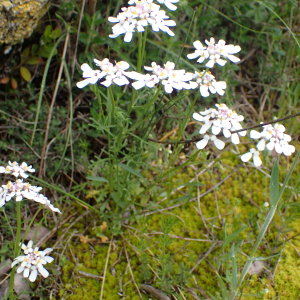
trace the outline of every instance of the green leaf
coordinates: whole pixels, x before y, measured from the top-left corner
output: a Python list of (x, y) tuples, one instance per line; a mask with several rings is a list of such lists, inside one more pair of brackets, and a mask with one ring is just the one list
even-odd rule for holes
[(279, 170), (278, 159), (276, 159), (272, 170), (270, 184), (270, 203), (272, 207), (275, 204), (278, 197), (279, 185), (279, 181), (278, 183), (279, 177)]
[(245, 225), (243, 225), (243, 226), (231, 234), (226, 237), (222, 246), (222, 250), (223, 249), (231, 242), (237, 239), (237, 238), (242, 231), (246, 228), (248, 227)]
[(117, 164), (121, 167), (134, 175), (135, 175), (140, 178), (143, 179), (145, 178), (138, 172), (132, 168), (124, 164), (121, 163)]
[[(49, 44), (42, 46), (38, 52), (39, 55), (45, 58), (48, 58), (51, 52), (54, 45), (55, 44), (50, 43), (52, 44)], [(57, 54), (57, 49), (55, 49), (53, 56)]]
[(52, 30), (52, 26), (50, 25), (48, 25), (45, 30), (43, 35), (46, 37), (48, 37), (50, 34)]
[(222, 296), (223, 300), (227, 300), (229, 297), (229, 295), (225, 284), (223, 280), (218, 273), (216, 273), (218, 282), (220, 286)]
[(190, 195), (187, 195), (180, 197), (173, 200), (171, 201), (174, 202), (181, 202), (186, 201), (187, 202), (194, 196)]
[(230, 251), (232, 263), (232, 288), (235, 289), (237, 288), (237, 280), (238, 282), (237, 275), (237, 271), (236, 254), (235, 247), (234, 243), (233, 243)]
[(54, 39), (58, 38), (61, 34), (61, 30), (57, 28), (55, 29), (49, 34), (49, 38)]
[(33, 44), (31, 50), (31, 54), (33, 57), (36, 53), (38, 49), (38, 45), (37, 44)]
[(27, 64), (32, 65), (36, 65), (42, 62), (42, 59), (36, 56), (37, 57), (33, 57), (27, 60), (26, 63)]
[(89, 180), (94, 181), (100, 182), (104, 182), (109, 183), (107, 179), (103, 177), (98, 177), (90, 176), (85, 177)]
[(85, 33), (80, 33), (79, 37), (79, 41), (85, 45), (87, 45), (88, 41), (89, 35)]
[(26, 60), (29, 55), (30, 50), (29, 47), (27, 47), (22, 51), (21, 56), (21, 63), (22, 63)]
[(105, 20), (106, 19), (102, 18), (102, 12), (100, 11), (96, 11), (93, 17), (94, 21), (94, 26), (97, 26), (103, 23)]
[(32, 78), (30, 71), (25, 67), (22, 66), (20, 69), (20, 73), (22, 77), (25, 81), (30, 82)]

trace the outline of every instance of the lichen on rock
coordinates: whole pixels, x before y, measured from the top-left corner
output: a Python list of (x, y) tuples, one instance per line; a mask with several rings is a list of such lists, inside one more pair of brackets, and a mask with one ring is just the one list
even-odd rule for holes
[(4, 43), (12, 45), (23, 42), (23, 40), (31, 35), (33, 31), (36, 27), (40, 18), (44, 15), (47, 10), (47, 4), (48, 0), (37, 0), (33, 1), (29, 0), (0, 0), (0, 44)]

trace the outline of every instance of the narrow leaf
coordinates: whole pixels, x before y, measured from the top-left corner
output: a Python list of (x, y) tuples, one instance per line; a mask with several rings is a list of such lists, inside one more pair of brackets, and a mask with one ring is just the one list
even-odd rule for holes
[(30, 82), (32, 78), (30, 71), (25, 67), (22, 66), (20, 69), (20, 73), (22, 77), (25, 81)]
[(279, 185), (279, 181), (278, 183), (279, 177), (279, 170), (278, 159), (276, 159), (272, 170), (270, 184), (270, 203), (272, 207), (275, 204), (278, 197)]
[(132, 168), (124, 164), (121, 163), (117, 164), (121, 167), (134, 175), (135, 175), (140, 178), (143, 179), (143, 176), (138, 172)]
[(36, 56), (37, 57), (33, 57), (29, 59), (28, 59), (26, 63), (30, 65), (36, 65), (42, 62), (42, 59)]
[(17, 83), (16, 79), (12, 77), (11, 80), (11, 85), (13, 89), (17, 89), (18, 84)]
[(218, 282), (220, 286), (222, 296), (223, 300), (227, 300), (229, 297), (228, 290), (227, 292), (226, 286), (223, 280), (219, 275), (220, 274), (216, 273)]
[(87, 176), (86, 178), (89, 180), (94, 181), (100, 182), (104, 182), (108, 183), (108, 180), (106, 178), (102, 177)]
[(239, 235), (239, 234), (248, 226), (244, 225), (243, 226), (231, 234), (226, 237), (222, 246), (222, 250), (223, 249), (231, 242), (237, 239)]
[(230, 253), (231, 254), (232, 266), (232, 288), (235, 289), (236, 289), (238, 280), (237, 275), (237, 270), (236, 253), (234, 244), (233, 242)]
[(30, 50), (29, 47), (27, 47), (22, 51), (21, 56), (21, 62), (24, 62), (29, 55)]
[(36, 53), (38, 49), (38, 45), (37, 44), (33, 44), (31, 50), (31, 54), (33, 57)]

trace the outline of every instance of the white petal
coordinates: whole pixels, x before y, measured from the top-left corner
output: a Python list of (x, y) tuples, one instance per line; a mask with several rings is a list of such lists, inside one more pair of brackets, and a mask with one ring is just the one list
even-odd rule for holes
[(246, 153), (240, 157), (243, 162), (246, 162), (250, 160), (252, 156), (252, 154), (253, 153), (249, 152), (247, 153)]
[(235, 133), (231, 135), (231, 140), (233, 144), (239, 144), (240, 140), (239, 142), (239, 137), (237, 133)]
[(256, 146), (259, 151), (263, 151), (265, 148), (265, 140), (263, 139), (261, 139), (257, 145), (258, 146)]
[(90, 83), (90, 79), (88, 79), (90, 78), (86, 79), (82, 81), (76, 83), (76, 86), (81, 89), (82, 88), (83, 88), (89, 84)]
[(207, 139), (204, 139), (200, 140), (200, 141), (196, 143), (196, 147), (199, 149), (202, 149), (207, 145), (208, 141)]
[(215, 60), (210, 59), (206, 65), (206, 67), (211, 68), (213, 67), (215, 62), (213, 61)]
[(253, 157), (253, 162), (256, 167), (260, 166), (262, 163), (261, 159), (260, 159), (259, 155), (255, 155), (255, 153)]
[(251, 130), (250, 133), (250, 137), (254, 139), (258, 139), (261, 138), (261, 133), (259, 133), (259, 132), (255, 130)]
[(218, 135), (220, 133), (221, 129), (220, 127), (216, 126), (213, 125), (212, 128), (212, 132), (214, 135)]
[(230, 130), (227, 129), (223, 129), (223, 133), (224, 137), (228, 138), (232, 135), (231, 134)]
[(276, 143), (275, 146), (275, 151), (279, 154), (281, 154), (283, 151), (282, 146), (278, 143)]
[(197, 50), (202, 50), (203, 48), (203, 47), (202, 43), (198, 40), (194, 42), (193, 45)]
[(189, 59), (194, 59), (198, 57), (199, 55), (199, 54), (195, 52), (195, 53), (188, 54), (187, 57)]
[(204, 97), (208, 97), (209, 96), (208, 87), (206, 85), (202, 85), (201, 87), (200, 85), (200, 94)]
[(29, 275), (30, 269), (29, 268), (25, 268), (23, 275), (26, 279)]
[(132, 40), (133, 33), (131, 32), (126, 32), (126, 33), (124, 37), (124, 41), (128, 43), (129, 42)]
[(237, 57), (233, 55), (229, 55), (227, 56), (230, 61), (234, 63), (236, 63), (240, 61), (240, 58)]
[(85, 72), (93, 72), (93, 69), (86, 63), (85, 63), (81, 65), (81, 70)]
[(36, 269), (32, 270), (32, 271), (29, 278), (30, 281), (33, 282), (36, 280), (37, 276), (37, 270)]
[(137, 81), (131, 84), (136, 90), (143, 88), (145, 86), (145, 82), (141, 80), (142, 81)]
[(49, 273), (45, 268), (41, 267), (39, 268), (38, 269), (38, 270), (44, 278), (47, 278), (49, 275)]
[(195, 120), (199, 121), (203, 121), (203, 116), (202, 116), (198, 113), (193, 113), (193, 116), (192, 116)]
[(217, 148), (217, 149), (222, 150), (225, 146), (225, 142), (224, 142), (221, 140), (216, 138), (213, 142), (214, 142), (214, 143)]

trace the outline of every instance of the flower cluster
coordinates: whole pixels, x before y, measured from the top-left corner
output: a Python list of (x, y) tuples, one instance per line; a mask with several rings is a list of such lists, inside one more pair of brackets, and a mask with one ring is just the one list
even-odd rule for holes
[(224, 96), (224, 89), (226, 89), (227, 85), (225, 81), (221, 81), (217, 82), (212, 74), (208, 71), (198, 72), (196, 70), (194, 76), (193, 74), (193, 79), (197, 81), (195, 81), (191, 82), (191, 88), (195, 88), (199, 87), (200, 91), (200, 93), (203, 97), (207, 97), (211, 94), (210, 93), (214, 94), (217, 93), (222, 96), (223, 94)]
[(129, 82), (128, 79), (125, 77), (127, 72), (123, 72), (129, 68), (129, 64), (124, 61), (116, 62), (115, 65), (109, 62), (109, 58), (106, 58), (101, 61), (94, 59), (95, 64), (100, 67), (100, 70), (94, 70), (86, 63), (82, 64), (81, 68), (83, 72), (82, 78), (87, 78), (81, 81), (76, 84), (78, 88), (82, 88), (89, 84), (95, 84), (98, 80), (106, 79), (100, 83), (108, 88), (112, 83), (122, 86), (130, 83)]
[(17, 162), (13, 162), (13, 164), (10, 160), (8, 164), (6, 167), (0, 166), (0, 173), (11, 174), (16, 177), (18, 177), (20, 176), (24, 178), (26, 178), (29, 176), (24, 172), (35, 172), (35, 169), (32, 168), (32, 166), (28, 166), (24, 161), (20, 166)]
[[(16, 182), (9, 181), (5, 184), (0, 187), (0, 207), (4, 206), (6, 202), (10, 201), (14, 196), (16, 199), (16, 201), (21, 201), (25, 198), (31, 200), (33, 200), (39, 203), (43, 204), (55, 212), (61, 213), (59, 209), (54, 207), (50, 202), (47, 197), (39, 193), (42, 189), (41, 187), (33, 186), (26, 182), (23, 182), (23, 179), (16, 179)], [(24, 161), (20, 166), (17, 162), (10, 162), (9, 160), (8, 166), (4, 167), (0, 167), (0, 173), (11, 174), (17, 178), (20, 176), (27, 179), (28, 175), (24, 172), (35, 172), (35, 169), (32, 168), (32, 166), (28, 166)]]
[(33, 244), (33, 241), (29, 241), (26, 247), (24, 243), (21, 247), (25, 255), (16, 257), (14, 261), (11, 266), (12, 268), (19, 263), (22, 263), (17, 269), (17, 273), (22, 273), (23, 271), (23, 276), (33, 282), (36, 280), (38, 272), (45, 278), (48, 277), (49, 273), (44, 267), (47, 263), (51, 263), (54, 259), (46, 254), (48, 254), (54, 250), (52, 248), (48, 248), (43, 251), (39, 251), (39, 247), (32, 248)]
[(247, 153), (241, 156), (241, 161), (245, 162), (249, 161), (253, 154), (253, 162), (255, 166), (260, 166), (262, 163), (259, 157), (259, 151), (263, 151), (266, 148), (271, 151), (274, 149), (276, 153), (281, 154), (282, 152), (285, 156), (289, 156), (296, 151), (294, 145), (288, 145), (291, 140), (291, 136), (285, 133), (285, 127), (280, 124), (275, 124), (274, 127), (271, 124), (262, 126), (264, 131), (260, 132), (253, 130), (250, 133), (250, 137), (254, 139), (258, 139), (259, 141), (256, 147), (258, 149), (256, 150), (253, 148)]
[[(222, 131), (225, 138), (231, 137), (231, 142), (234, 144), (240, 144), (239, 136), (246, 136), (246, 130), (235, 133), (231, 133), (233, 132), (242, 129), (240, 122), (244, 120), (243, 116), (239, 115), (234, 111), (230, 109), (224, 104), (216, 104), (217, 109), (211, 108), (202, 112), (193, 114), (193, 118), (198, 121), (204, 122), (199, 132), (200, 134), (204, 135), (203, 139), (196, 143), (196, 147), (199, 149), (203, 149), (207, 144), (209, 140), (213, 141), (216, 147), (220, 150), (225, 147), (225, 143), (221, 140), (216, 137)], [(211, 129), (212, 136), (205, 134), (209, 129)]]
[[(159, 30), (163, 31), (167, 33), (171, 36), (174, 36), (174, 34), (169, 27), (176, 26), (175, 21), (169, 19), (164, 10), (160, 10), (160, 5), (154, 4), (152, 0), (131, 0), (127, 3), (134, 6), (126, 7), (122, 7), (120, 13), (115, 17), (109, 17), (108, 21), (117, 24), (112, 27), (113, 34), (109, 35), (110, 38), (115, 38), (120, 35), (125, 34), (124, 39), (125, 42), (130, 42), (135, 31), (141, 32), (145, 31), (145, 27), (149, 25), (151, 26), (153, 31), (158, 32)], [(174, 11), (177, 7), (173, 4), (180, 0), (161, 0), (157, 2), (164, 3), (168, 7)]]
[(144, 66), (144, 69), (152, 72), (152, 75), (144, 75), (137, 72), (127, 72), (126, 75), (130, 78), (137, 81), (132, 84), (135, 89), (139, 89), (145, 86), (152, 88), (156, 84), (161, 81), (166, 93), (171, 93), (174, 88), (178, 90), (196, 88), (189, 82), (194, 78), (194, 74), (186, 72), (185, 70), (175, 70), (175, 64), (168, 61), (164, 66), (164, 68), (152, 61), (151, 67)]
[(223, 66), (228, 62), (220, 57), (226, 58), (235, 63), (239, 62), (240, 60), (239, 58), (233, 55), (237, 53), (241, 50), (241, 46), (227, 45), (225, 41), (221, 39), (216, 45), (215, 40), (212, 36), (209, 41), (205, 40), (207, 47), (202, 44), (199, 40), (195, 41), (193, 44), (195, 48), (195, 52), (187, 55), (188, 59), (194, 59), (198, 57), (200, 58), (196, 61), (201, 64), (205, 59), (209, 58), (209, 60), (206, 64), (206, 67), (211, 68), (213, 67), (215, 63), (220, 64), (218, 65)]

